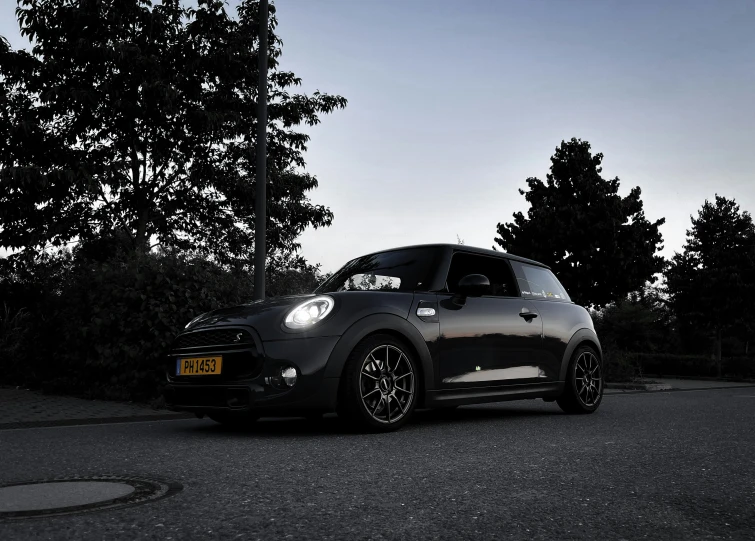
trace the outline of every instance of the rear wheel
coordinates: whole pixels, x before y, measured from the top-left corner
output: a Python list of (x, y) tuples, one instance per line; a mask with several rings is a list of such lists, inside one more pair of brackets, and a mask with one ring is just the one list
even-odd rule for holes
[(582, 346), (574, 352), (567, 374), (563, 395), (557, 399), (557, 403), (564, 412), (571, 414), (583, 414), (595, 412), (602, 400), (604, 386), (602, 368), (600, 361), (594, 350), (588, 346)]
[(385, 432), (398, 429), (408, 421), (415, 408), (419, 382), (416, 363), (405, 344), (391, 335), (374, 335), (363, 340), (352, 352), (347, 361), (339, 400), (338, 415), (354, 426), (371, 431)]
[(260, 418), (260, 414), (249, 412), (216, 412), (207, 414), (210, 419), (226, 427), (230, 428), (239, 429), (246, 428), (252, 425)]

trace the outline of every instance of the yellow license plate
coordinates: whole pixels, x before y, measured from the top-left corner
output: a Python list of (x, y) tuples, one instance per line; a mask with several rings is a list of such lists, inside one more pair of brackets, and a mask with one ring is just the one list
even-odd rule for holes
[(181, 358), (177, 359), (177, 375), (204, 375), (221, 374), (222, 362), (222, 356), (217, 356)]

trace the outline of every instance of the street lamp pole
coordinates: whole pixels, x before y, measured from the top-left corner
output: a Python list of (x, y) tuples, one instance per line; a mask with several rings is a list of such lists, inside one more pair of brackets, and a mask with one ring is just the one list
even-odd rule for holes
[(266, 233), (266, 155), (267, 99), (267, 54), (268, 20), (268, 0), (260, 0), (259, 5), (258, 86), (256, 158), (256, 190), (255, 213), (255, 247), (254, 270), (254, 300), (263, 300), (265, 296)]

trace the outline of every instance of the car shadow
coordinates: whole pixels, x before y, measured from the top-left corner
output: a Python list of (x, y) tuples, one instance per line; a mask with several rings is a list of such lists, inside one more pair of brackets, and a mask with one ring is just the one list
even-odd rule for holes
[[(369, 434), (368, 432), (356, 431), (346, 424), (334, 414), (328, 414), (317, 420), (306, 419), (301, 417), (277, 417), (263, 418), (242, 428), (224, 426), (206, 418), (206, 423), (183, 426), (179, 430), (208, 435), (239, 435), (286, 436), (336, 435), (341, 436)], [(550, 417), (564, 414), (557, 408), (527, 407), (526, 405), (506, 406), (494, 405), (496, 406), (465, 406), (453, 409), (416, 410), (411, 419), (399, 432), (409, 431), (435, 425), (451, 425), (477, 423), (486, 423), (523, 418)]]

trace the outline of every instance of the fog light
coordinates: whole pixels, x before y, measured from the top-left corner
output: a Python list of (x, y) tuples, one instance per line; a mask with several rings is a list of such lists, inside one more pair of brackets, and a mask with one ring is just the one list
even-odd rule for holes
[(297, 373), (295, 368), (291, 367), (288, 367), (281, 369), (280, 376), (285, 386), (289, 387), (293, 387), (297, 380)]

